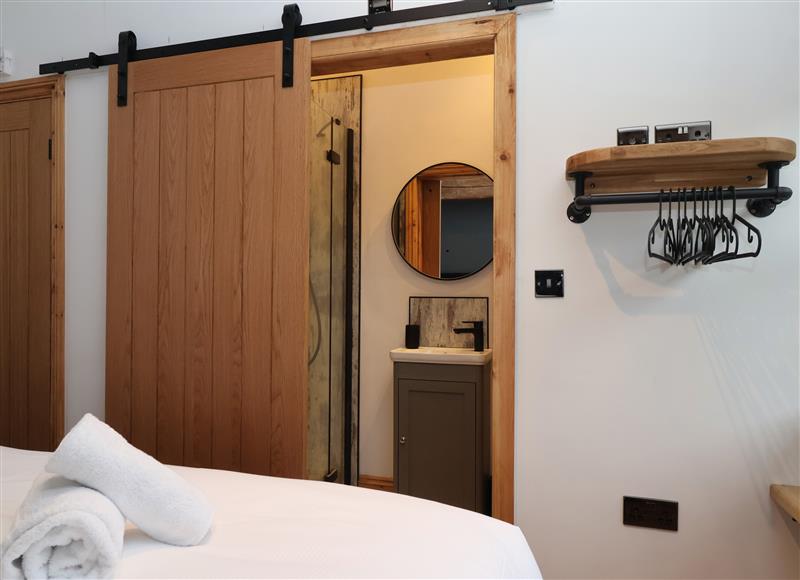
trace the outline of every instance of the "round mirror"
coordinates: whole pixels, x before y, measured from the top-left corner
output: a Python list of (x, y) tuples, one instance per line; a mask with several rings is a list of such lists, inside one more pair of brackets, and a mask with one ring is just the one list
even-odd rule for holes
[(493, 180), (478, 168), (462, 163), (443, 163), (426, 168), (409, 180), (396, 199), (392, 216), (392, 234), (397, 250), (407, 263), (418, 272), (429, 277), (442, 280), (460, 279), (475, 274), (491, 262), (493, 253)]

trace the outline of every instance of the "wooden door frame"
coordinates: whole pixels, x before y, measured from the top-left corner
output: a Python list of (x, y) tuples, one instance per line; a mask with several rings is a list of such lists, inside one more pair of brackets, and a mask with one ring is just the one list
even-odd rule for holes
[(332, 74), (494, 54), (494, 134), (493, 303), (491, 330), (493, 349), (491, 407), (492, 516), (510, 522), (514, 520), (514, 406), (515, 384), (515, 200), (516, 80), (516, 18), (513, 13), (499, 16), (451, 21), (435, 24), (370, 33), (316, 40), (311, 43), (312, 60), (311, 67), (312, 75)]
[(64, 319), (65, 285), (64, 262), (64, 114), (65, 84), (63, 75), (49, 75), (29, 79), (0, 83), (0, 104), (46, 98), (51, 98), (51, 137), (52, 141), (51, 172), (51, 310), (50, 334), (51, 346), (50, 352), (51, 374), (51, 419), (53, 439), (51, 443), (54, 450), (64, 434), (65, 401), (64, 382)]

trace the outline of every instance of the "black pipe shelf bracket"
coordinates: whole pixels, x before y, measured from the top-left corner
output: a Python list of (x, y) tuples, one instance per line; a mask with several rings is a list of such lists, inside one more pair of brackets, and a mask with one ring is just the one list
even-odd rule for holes
[(550, 3), (554, 0), (461, 0), (457, 1), (392, 11), (385, 11), (359, 16), (302, 25), (302, 17), (298, 4), (288, 4), (283, 7), (282, 28), (142, 49), (137, 49), (135, 35), (132, 31), (121, 32), (119, 36), (118, 52), (102, 55), (92, 52), (85, 58), (39, 64), (39, 75), (62, 73), (86, 69), (96, 69), (103, 66), (119, 65), (118, 106), (127, 106), (127, 67), (130, 62), (147, 60), (273, 42), (283, 42), (283, 60), (282, 83), (284, 87), (293, 87), (293, 48), (295, 39), (327, 35), (419, 21), (453, 17), (490, 11), (508, 11), (524, 6)]
[(574, 223), (585, 223), (591, 215), (593, 206), (679, 202), (686, 199), (686, 190), (714, 187), (723, 188), (718, 195), (721, 200), (747, 200), (746, 207), (753, 216), (765, 217), (773, 213), (778, 204), (791, 198), (793, 193), (790, 188), (780, 185), (780, 169), (796, 157), (796, 145), (792, 140), (776, 138), (745, 138), (713, 141), (652, 144), (590, 150), (571, 156), (567, 162), (567, 178), (575, 181), (574, 199), (567, 209), (567, 218)]

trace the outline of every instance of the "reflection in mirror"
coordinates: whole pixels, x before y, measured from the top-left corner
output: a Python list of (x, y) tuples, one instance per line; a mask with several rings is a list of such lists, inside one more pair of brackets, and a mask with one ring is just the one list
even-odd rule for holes
[(490, 177), (475, 167), (460, 163), (445, 163), (432, 166), (420, 172), (409, 181), (398, 195), (392, 214), (392, 234), (397, 250), (409, 265), (422, 274), (437, 279), (458, 279), (472, 275), (484, 268), (492, 259), (493, 182)]

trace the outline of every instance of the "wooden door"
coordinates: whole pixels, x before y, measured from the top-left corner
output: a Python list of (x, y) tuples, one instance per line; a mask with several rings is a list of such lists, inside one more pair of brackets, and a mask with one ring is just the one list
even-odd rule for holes
[(56, 412), (51, 363), (51, 261), (53, 257), (51, 245), (51, 97), (0, 104), (0, 444), (21, 448), (52, 450), (56, 436), (53, 418)]
[(130, 63), (127, 107), (116, 106), (117, 69), (110, 67), (106, 414), (108, 422), (137, 446), (165, 462), (295, 477), (304, 476), (307, 391), (308, 207), (307, 143), (309, 134), (310, 50), (308, 39), (295, 41), (294, 88), (281, 88), (281, 44), (273, 43)]

